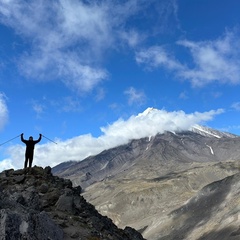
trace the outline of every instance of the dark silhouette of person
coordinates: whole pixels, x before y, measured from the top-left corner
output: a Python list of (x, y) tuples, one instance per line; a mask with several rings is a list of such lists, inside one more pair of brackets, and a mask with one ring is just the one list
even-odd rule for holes
[(32, 166), (33, 158), (34, 154), (34, 150), (35, 144), (41, 141), (42, 135), (43, 134), (39, 134), (39, 136), (38, 140), (33, 140), (33, 137), (31, 136), (30, 135), (29, 140), (25, 140), (23, 137), (23, 132), (21, 135), (21, 141), (25, 143), (26, 144), (25, 159), (24, 168), (27, 168), (28, 162), (29, 160), (29, 168), (33, 167)]

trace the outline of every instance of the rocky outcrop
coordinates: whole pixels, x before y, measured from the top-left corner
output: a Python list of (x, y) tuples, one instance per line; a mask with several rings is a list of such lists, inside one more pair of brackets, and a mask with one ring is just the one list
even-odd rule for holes
[(89, 204), (81, 195), (81, 187), (73, 187), (72, 182), (52, 175), (50, 167), (43, 168), (34, 166), (31, 171), (21, 170), (7, 170), (0, 173), (0, 240), (6, 239), (17, 240), (23, 239), (28, 240), (45, 240), (49, 239), (54, 240), (68, 239), (95, 240), (143, 240), (141, 234), (132, 228), (127, 227), (123, 230), (116, 227), (110, 219), (99, 214), (93, 205)]

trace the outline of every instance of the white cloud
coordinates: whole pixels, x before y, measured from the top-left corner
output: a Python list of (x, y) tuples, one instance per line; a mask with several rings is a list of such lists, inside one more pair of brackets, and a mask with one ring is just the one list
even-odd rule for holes
[(157, 68), (161, 67), (170, 70), (179, 78), (190, 81), (193, 86), (198, 87), (214, 82), (218, 82), (222, 84), (240, 84), (240, 51), (239, 34), (236, 32), (227, 32), (224, 36), (214, 41), (207, 41), (195, 42), (187, 40), (178, 41), (177, 44), (190, 50), (191, 65), (194, 67), (188, 66), (186, 62), (181, 62), (163, 46), (154, 46), (147, 49), (144, 49), (136, 53), (136, 61), (140, 64), (144, 64), (150, 68)]
[(222, 108), (216, 111), (212, 111), (201, 113), (197, 112), (189, 114), (184, 113), (186, 112), (180, 111), (168, 112), (164, 110), (159, 110), (149, 108), (139, 115), (130, 117), (127, 121), (120, 119), (107, 127), (100, 128), (104, 132), (105, 136), (110, 136), (118, 138), (132, 139), (136, 139), (144, 137), (156, 135), (156, 133), (162, 133), (165, 131), (173, 131), (188, 130), (191, 126), (211, 120), (215, 115), (223, 112)]
[(144, 49), (138, 52), (136, 52), (136, 59), (137, 63), (141, 64), (145, 64), (148, 66), (146, 67), (153, 68), (162, 67), (166, 68), (170, 70), (178, 71), (182, 69), (183, 67), (175, 58), (174, 60), (174, 56), (169, 53), (164, 47), (160, 46), (153, 46), (147, 49)]
[(12, 0), (10, 1), (4, 1), (0, 3), (0, 22), (12, 27), (18, 34), (26, 39), (30, 38), (32, 45), (32, 50), (22, 55), (20, 62), (20, 69), (23, 74), (28, 77), (33, 77), (37, 79), (55, 79), (59, 77), (68, 86), (78, 91), (89, 91), (100, 82), (107, 78), (107, 71), (97, 66), (96, 62), (98, 55), (112, 44), (111, 35), (113, 21), (110, 21), (111, 15), (107, 5), (96, 4), (96, 2), (89, 4), (85, 4), (81, 1), (71, 1), (59, 0), (54, 3), (51, 1), (40, 1), (29, 2)]
[(124, 32), (124, 31), (120, 33), (120, 37), (127, 42), (129, 46), (134, 48), (135, 47), (143, 41), (146, 37), (144, 35), (140, 35), (136, 30), (132, 30), (128, 31)]
[(0, 130), (3, 129), (6, 124), (8, 120), (8, 109), (6, 103), (6, 98), (5, 94), (4, 94), (0, 92)]
[(15, 169), (13, 168), (18, 169), (23, 167), (20, 166), (15, 165), (14, 167), (12, 159), (3, 159), (5, 160), (0, 161), (0, 171), (2, 171), (8, 169)]
[(224, 84), (226, 83), (231, 84), (240, 84), (240, 49), (239, 36), (233, 33), (227, 32), (224, 36), (214, 41), (193, 42), (187, 40), (177, 42), (181, 45), (190, 49), (195, 66), (195, 68), (191, 69), (187, 69), (178, 73), (186, 79), (190, 80), (194, 86), (200, 86), (205, 85), (212, 82), (218, 82)]
[(117, 1), (92, 1), (88, 2), (72, 0), (68, 0), (46, 1), (42, 0), (32, 1), (5, 0), (0, 2), (0, 22), (10, 27), (20, 36), (24, 39), (25, 43), (30, 44), (29, 50), (25, 50), (23, 54), (18, 62), (21, 73), (30, 78), (34, 78), (39, 80), (60, 79), (70, 88), (80, 92), (86, 92), (90, 91), (97, 85), (108, 77), (108, 72), (102, 68), (100, 62), (104, 56), (104, 52), (124, 42), (133, 45), (137, 44), (138, 38), (138, 34), (131, 28), (127, 31), (132, 32), (132, 36), (126, 39), (124, 26), (126, 21), (139, 10), (146, 1), (141, 1), (131, 0), (121, 4)]
[[(106, 55), (106, 51), (120, 49), (118, 48), (126, 45), (133, 48), (139, 45), (146, 37), (149, 32), (149, 28), (145, 29), (139, 28), (139, 24), (135, 25), (135, 19), (131, 20), (139, 13), (138, 18), (148, 21), (153, 21), (157, 27), (152, 29), (160, 29), (158, 25), (164, 26), (168, 23), (171, 15), (175, 20), (177, 6), (176, 1), (148, 1), (144, 0), (112, 1), (105, 0), (101, 1), (59, 0), (53, 1), (39, 0), (31, 1), (5, 0), (0, 2), (0, 23), (12, 28), (24, 41), (24, 47), (28, 45), (28, 49), (24, 48), (24, 52), (18, 59), (19, 68), (21, 73), (31, 79), (46, 81), (59, 79), (70, 88), (79, 92), (89, 92), (101, 82), (108, 78), (108, 71), (102, 67), (102, 61)], [(149, 10), (154, 8), (156, 10), (150, 12), (155, 15), (149, 17)]]
[[(97, 154), (106, 149), (108, 149), (119, 145), (126, 144), (129, 140), (152, 136), (165, 131), (175, 131), (186, 130), (195, 124), (202, 124), (213, 119), (217, 115), (223, 113), (222, 109), (208, 111), (203, 113), (197, 112), (188, 114), (182, 111), (168, 112), (164, 110), (160, 110), (149, 108), (140, 114), (132, 116), (126, 120), (120, 119), (110, 125), (100, 128), (103, 133), (99, 138), (94, 138), (91, 134), (83, 135), (64, 141), (58, 139), (54, 139), (57, 144), (50, 142), (46, 144), (42, 144), (40, 143), (36, 145), (34, 161), (33, 164), (40, 166), (54, 166), (62, 162), (72, 160), (82, 160), (88, 156)], [(22, 168), (24, 161), (24, 153), (25, 149), (24, 145), (17, 145), (9, 147), (7, 151), (10, 157), (0, 163), (0, 171), (6, 169), (6, 167)]]

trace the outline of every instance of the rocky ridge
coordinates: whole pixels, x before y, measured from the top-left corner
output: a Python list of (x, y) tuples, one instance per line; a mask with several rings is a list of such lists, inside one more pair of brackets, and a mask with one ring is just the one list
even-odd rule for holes
[(141, 234), (131, 227), (127, 227), (123, 230), (118, 228), (108, 217), (100, 215), (93, 205), (89, 204), (81, 195), (81, 186), (73, 187), (71, 181), (52, 175), (50, 167), (43, 168), (34, 166), (29, 172), (23, 169), (13, 171), (13, 169), (3, 171), (0, 175), (0, 240), (6, 239), (17, 240), (23, 239), (28, 240), (66, 240), (70, 239), (93, 240), (144, 240)]

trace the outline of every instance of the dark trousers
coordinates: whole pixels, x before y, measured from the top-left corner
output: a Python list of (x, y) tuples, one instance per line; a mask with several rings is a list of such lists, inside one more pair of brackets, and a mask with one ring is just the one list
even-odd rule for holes
[(27, 167), (29, 161), (29, 168), (33, 167), (32, 166), (33, 158), (33, 153), (26, 153), (25, 155), (25, 159), (24, 168), (28, 168)]

